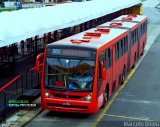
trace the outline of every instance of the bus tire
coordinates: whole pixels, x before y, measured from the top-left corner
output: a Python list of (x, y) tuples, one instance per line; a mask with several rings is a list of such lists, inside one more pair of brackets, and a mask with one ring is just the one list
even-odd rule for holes
[(143, 56), (144, 50), (144, 44), (143, 42), (143, 47), (142, 51), (141, 56)]
[(126, 76), (125, 67), (124, 67), (122, 77), (121, 84), (122, 86), (124, 82), (126, 78)]
[(103, 100), (104, 98), (103, 103), (104, 104), (100, 107), (103, 108), (106, 106), (106, 102), (107, 102), (109, 98), (108, 93), (109, 87), (108, 89), (107, 85), (105, 91), (103, 95), (104, 95)]
[(134, 59), (134, 65), (133, 63), (132, 70), (135, 66), (136, 60), (136, 54), (135, 52)]

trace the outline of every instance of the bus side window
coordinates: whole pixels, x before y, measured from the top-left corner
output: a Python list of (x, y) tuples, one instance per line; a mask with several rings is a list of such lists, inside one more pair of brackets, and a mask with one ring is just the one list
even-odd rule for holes
[(148, 31), (147, 30), (147, 19), (144, 23), (144, 32)]
[(119, 57), (119, 42), (117, 42), (116, 45), (116, 61), (118, 61)]
[(139, 29), (137, 27), (137, 39), (139, 39), (139, 36), (140, 32), (139, 34)]
[(123, 49), (123, 39), (121, 39), (120, 42), (120, 56), (123, 56), (123, 52), (124, 54)]
[(134, 43), (134, 35), (132, 30), (132, 38), (131, 36), (132, 40), (131, 39), (132, 46)]
[(138, 41), (138, 27), (136, 30), (136, 41)]
[[(106, 65), (105, 58), (105, 51), (104, 51), (100, 53), (99, 58), (99, 79), (101, 79), (101, 73), (102, 67), (104, 67), (105, 63)], [(103, 62), (103, 65), (102, 64)]]
[(142, 25), (142, 36), (144, 33), (144, 22)]
[(136, 42), (138, 41), (137, 34), (137, 28), (135, 31), (135, 36), (136, 40), (135, 38)]
[(126, 36), (124, 39), (124, 55), (126, 52)]
[(140, 27), (140, 34), (142, 37), (142, 24)]
[(141, 26), (141, 31), (140, 29), (141, 33), (140, 35), (142, 36), (143, 32), (142, 31), (142, 23)]
[(145, 23), (146, 24), (145, 27), (145, 29), (146, 27), (145, 32), (147, 32), (147, 19)]
[(137, 42), (137, 38), (136, 29), (135, 30), (135, 44)]
[(125, 43), (125, 50), (127, 53), (128, 49), (128, 36), (126, 36)]
[(146, 20), (144, 23), (144, 34), (146, 31)]
[(136, 30), (134, 30), (134, 45), (136, 42)]
[(124, 37), (123, 40), (123, 54), (125, 54), (125, 41), (126, 37)]
[(133, 45), (134, 45), (134, 41), (135, 43), (134, 38), (134, 30), (133, 32), (133, 36), (132, 34), (133, 38), (132, 37), (133, 41)]
[(99, 69), (98, 67), (99, 71), (99, 75), (98, 73), (99, 77), (98, 75), (100, 81), (101, 79), (101, 74), (102, 66), (102, 62), (103, 61), (99, 60)]
[(112, 64), (111, 61), (112, 63), (111, 59), (112, 61), (111, 50), (109, 47), (106, 51), (106, 67), (108, 70), (111, 66)]
[(143, 35), (145, 32), (145, 21), (143, 24)]

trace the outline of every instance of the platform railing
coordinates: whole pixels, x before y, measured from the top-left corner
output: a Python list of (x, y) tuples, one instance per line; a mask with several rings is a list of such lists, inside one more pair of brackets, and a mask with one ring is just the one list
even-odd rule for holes
[(3, 85), (0, 89), (0, 99), (1, 97), (0, 102), (0, 121), (5, 121), (6, 119), (7, 114), (11, 113), (12, 111), (9, 110), (14, 110), (14, 112), (17, 108), (10, 107), (9, 102), (11, 100), (15, 100), (21, 97), (23, 96), (21, 95), (25, 95), (25, 91), (26, 93), (27, 91), (35, 88), (38, 89), (40, 88), (40, 74), (35, 72), (35, 67), (31, 68), (28, 68), (26, 72), (26, 74), (25, 76), (21, 75), (20, 74), (16, 76), (7, 83)]
[(6, 120), (7, 110), (11, 108), (10, 106), (9, 108), (9, 99), (14, 99), (18, 97), (19, 96), (23, 95), (23, 91), (24, 93), (23, 88), (24, 90), (23, 85), (23, 76), (19, 74), (19, 75), (16, 76), (11, 80), (0, 88), (0, 98), (1, 96), (0, 103), (0, 121)]
[(40, 74), (35, 72), (35, 67), (27, 69), (26, 74), (26, 79), (25, 84), (26, 84), (25, 88), (27, 89), (31, 89), (29, 88), (33, 89), (38, 87), (39, 89), (40, 87)]

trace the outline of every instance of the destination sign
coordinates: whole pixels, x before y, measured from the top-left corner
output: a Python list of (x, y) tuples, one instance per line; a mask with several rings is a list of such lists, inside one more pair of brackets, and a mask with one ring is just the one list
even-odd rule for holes
[(68, 49), (48, 49), (47, 54), (48, 55), (53, 55), (54, 56), (55, 55), (68, 56), (72, 56), (87, 57), (92, 57), (92, 59), (95, 55), (95, 52), (93, 51), (82, 50)]

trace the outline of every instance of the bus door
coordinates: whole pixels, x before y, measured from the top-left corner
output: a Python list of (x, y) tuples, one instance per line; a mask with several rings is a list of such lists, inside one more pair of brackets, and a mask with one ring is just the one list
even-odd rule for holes
[(140, 22), (138, 25), (138, 29), (136, 31), (136, 35), (138, 36), (136, 36), (138, 44), (137, 56), (139, 57), (141, 53), (141, 40), (139, 39), (141, 39), (140, 35), (141, 35), (140, 31), (141, 33), (140, 28), (141, 30), (140, 26)]
[(112, 53), (112, 81), (113, 79), (112, 85), (110, 89), (111, 89), (111, 93), (112, 92), (115, 90), (116, 86), (116, 80), (118, 72), (119, 66), (119, 60), (118, 62), (119, 58), (119, 42), (115, 43), (115, 45), (113, 46)]
[(113, 75), (112, 77), (113, 73), (113, 66), (112, 68), (113, 62), (113, 51), (112, 47), (110, 47), (106, 49), (106, 63), (107, 77), (106, 85), (109, 85), (110, 85), (110, 86), (107, 87), (109, 87), (108, 91), (109, 89), (108, 93), (109, 91), (109, 97), (111, 94), (112, 89), (111, 91), (111, 83), (112, 85), (113, 79)]
[(104, 95), (103, 95), (106, 83), (106, 80), (102, 80), (102, 72), (101, 74), (103, 67), (104, 69), (106, 61), (105, 56), (105, 51), (104, 51), (99, 54), (98, 63), (98, 83), (97, 92), (98, 104), (98, 108), (100, 108), (102, 106), (104, 98)]

